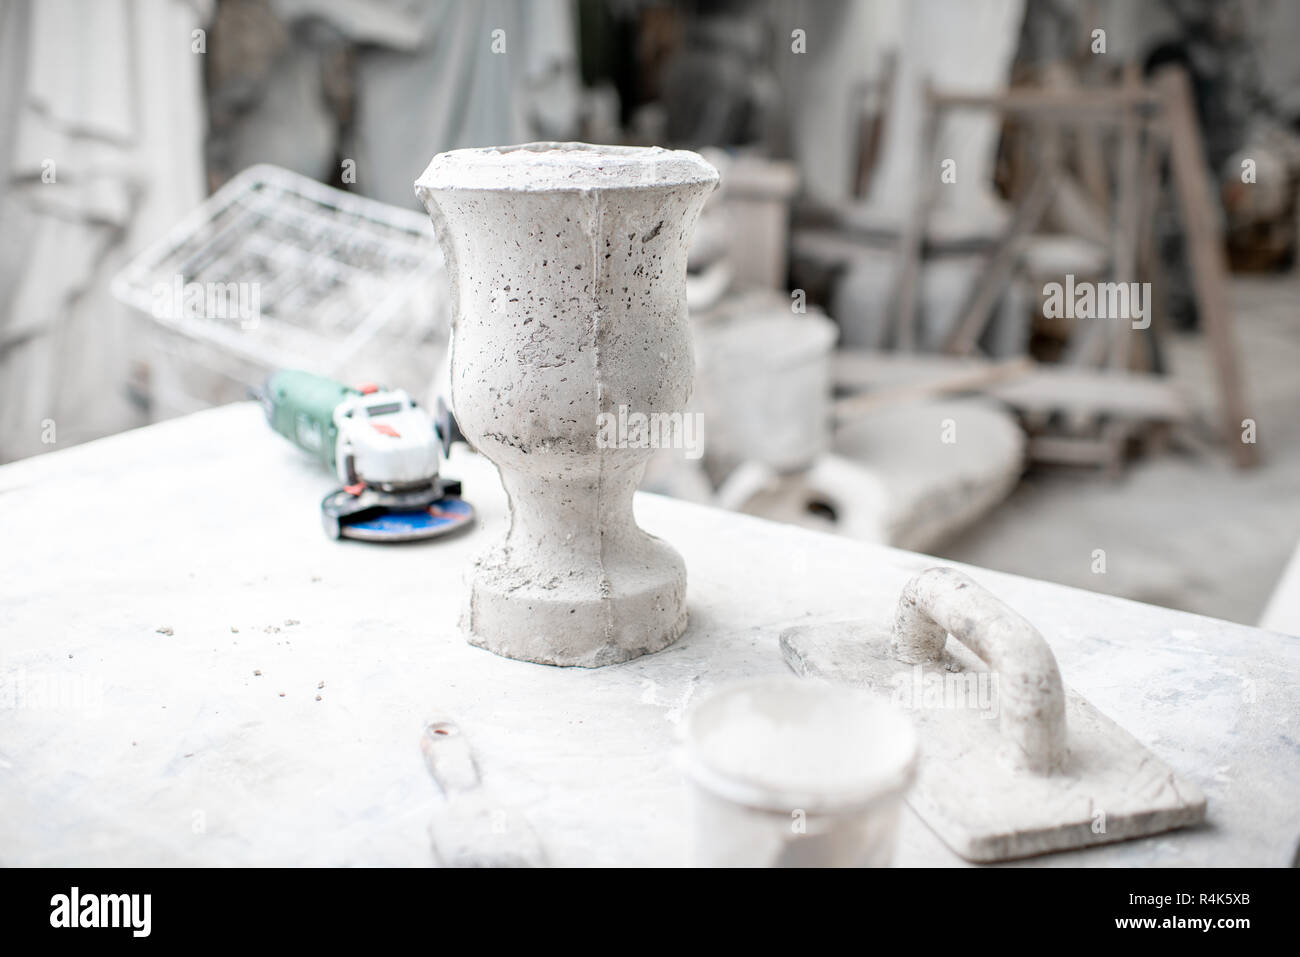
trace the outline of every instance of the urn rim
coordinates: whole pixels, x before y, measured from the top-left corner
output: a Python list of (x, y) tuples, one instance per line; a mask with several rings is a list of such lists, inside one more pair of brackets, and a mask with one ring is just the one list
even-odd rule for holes
[(696, 152), (660, 148), (543, 141), (506, 146), (458, 149), (436, 154), (414, 185), (418, 195), (455, 190), (515, 192), (584, 192), (604, 190), (657, 189), (697, 185), (715, 187), (720, 177), (717, 169)]

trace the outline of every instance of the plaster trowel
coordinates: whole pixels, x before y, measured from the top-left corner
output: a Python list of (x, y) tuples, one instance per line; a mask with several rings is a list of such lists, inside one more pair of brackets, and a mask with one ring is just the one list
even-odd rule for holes
[(1207, 805), (1201, 792), (1061, 681), (1055, 657), (1040, 633), (1026, 620), (959, 570), (933, 567), (910, 580), (901, 596), (892, 630), (864, 620), (800, 626), (783, 630), (779, 641), (786, 661), (797, 674), (842, 681), (888, 697), (911, 716), (919, 734), (921, 756), (916, 785), (907, 798), (909, 805), (950, 848), (969, 861), (992, 862), (1141, 837), (1203, 822)]
[(440, 462), (448, 453), (452, 442), (463, 440), (450, 412), (440, 400), (436, 421), (401, 389), (383, 389), (372, 384), (353, 388), (328, 378), (300, 370), (282, 370), (270, 376), (259, 398), (271, 427), (335, 472), (343, 486), (321, 501), (321, 519), (328, 535), (377, 542), (402, 542), (433, 538), (471, 524), (475, 512), (461, 497), (461, 483), (440, 476)]
[(482, 785), (477, 764), (465, 736), (456, 722), (444, 717), (435, 717), (427, 722), (421, 741), (421, 750), (428, 770), (438, 785), (445, 799), (429, 824), (429, 834), (435, 858), (442, 867), (543, 867), (547, 862), (545, 851), (524, 815), (495, 802)]

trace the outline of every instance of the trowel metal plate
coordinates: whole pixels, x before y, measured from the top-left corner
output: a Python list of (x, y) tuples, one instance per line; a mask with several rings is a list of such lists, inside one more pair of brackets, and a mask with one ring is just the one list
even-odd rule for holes
[(996, 677), (979, 658), (950, 637), (945, 648), (946, 663), (908, 665), (891, 657), (889, 630), (862, 620), (795, 627), (782, 632), (780, 643), (785, 660), (798, 675), (840, 681), (886, 696), (914, 720), (922, 747), (917, 781), (907, 799), (910, 806), (942, 840), (960, 856), (974, 862), (993, 862), (1130, 839), (1203, 822), (1206, 799), (1195, 785), (1183, 779), (1134, 738), (1066, 685), (1068, 760), (1061, 771), (1047, 777), (1014, 770), (1004, 758), (1004, 744), (999, 729)]

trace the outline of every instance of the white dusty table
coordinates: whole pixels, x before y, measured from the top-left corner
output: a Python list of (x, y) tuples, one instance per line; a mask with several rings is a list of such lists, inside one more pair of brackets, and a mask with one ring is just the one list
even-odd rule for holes
[[(426, 717), (439, 711), (459, 721), (477, 753), (485, 785), (507, 814), (525, 814), (556, 865), (676, 865), (690, 861), (688, 795), (676, 763), (676, 724), (690, 698), (732, 677), (786, 672), (776, 641), (781, 626), (867, 615), (888, 620), (907, 577), (933, 560), (645, 495), (635, 505), (643, 526), (677, 546), (689, 566), (690, 627), (682, 640), (664, 653), (600, 670), (559, 669), (506, 660), (465, 644), (456, 627), (467, 566), (504, 517), (504, 498), (490, 464), (461, 448), (446, 471), (463, 479), (481, 524), (459, 537), (402, 547), (329, 542), (319, 528), (317, 505), (332, 479), (266, 426), (258, 407), (246, 402), (0, 468), (0, 863), (14, 865), (428, 865), (432, 859), (426, 828), (442, 797), (423, 766), (419, 741)], [(1290, 863), (1300, 834), (1300, 641), (1273, 633), (972, 568), (971, 574), (1035, 623), (1054, 646), (1065, 680), (1206, 792), (1210, 824), (1198, 830), (1033, 860), (1045, 865), (1280, 865)], [(900, 838), (900, 865), (961, 864), (909, 811)]]

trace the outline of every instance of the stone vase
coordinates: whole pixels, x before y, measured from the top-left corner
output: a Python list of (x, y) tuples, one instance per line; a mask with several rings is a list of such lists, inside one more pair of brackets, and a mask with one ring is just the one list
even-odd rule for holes
[(505, 656), (539, 663), (595, 667), (661, 650), (681, 636), (686, 624), (684, 561), (671, 547), (637, 527), (631, 498), (653, 449), (611, 439), (608, 416), (678, 412), (690, 397), (694, 368), (685, 297), (686, 258), (693, 225), (719, 174), (696, 153), (658, 149), (541, 143), (506, 148), (458, 150), (437, 155), (416, 183), (416, 192), (428, 210), (447, 263), (453, 298), (451, 397), (460, 428), (471, 444), (497, 465), (510, 504), (509, 529), (475, 564), (463, 624), (470, 642)]

